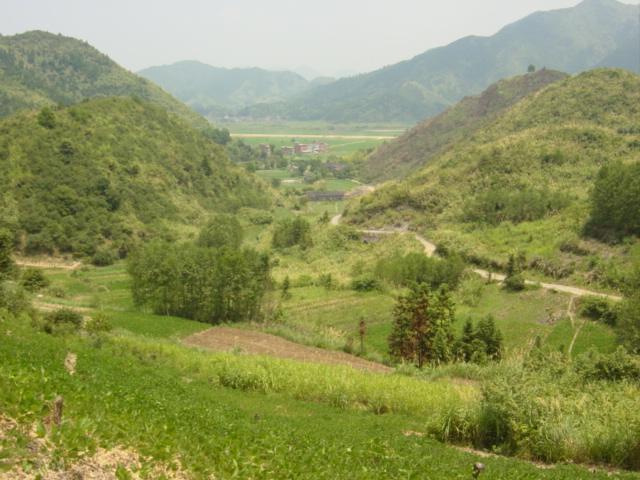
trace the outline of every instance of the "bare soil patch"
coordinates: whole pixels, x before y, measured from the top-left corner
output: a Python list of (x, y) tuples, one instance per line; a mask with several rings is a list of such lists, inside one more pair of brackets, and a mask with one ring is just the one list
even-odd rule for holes
[(321, 349), (298, 344), (273, 335), (260, 332), (224, 327), (216, 327), (190, 336), (183, 340), (185, 344), (217, 351), (227, 351), (240, 350), (248, 354), (270, 356), (306, 362), (336, 365), (345, 365), (360, 370), (381, 373), (389, 373), (394, 370), (384, 365), (366, 360), (361, 358), (341, 352)]

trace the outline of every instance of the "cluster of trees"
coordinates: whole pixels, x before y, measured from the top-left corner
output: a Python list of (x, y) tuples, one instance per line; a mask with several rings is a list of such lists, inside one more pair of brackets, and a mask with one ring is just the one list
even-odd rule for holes
[[(167, 234), (167, 221), (179, 224), (203, 211), (234, 211), (245, 206), (263, 208), (269, 205), (269, 196), (262, 184), (231, 164), (222, 149), (200, 132), (188, 126), (162, 109), (135, 99), (109, 98), (88, 101), (66, 108), (43, 108), (38, 115), (18, 115), (0, 122), (0, 168), (5, 174), (0, 177), (0, 189), (8, 193), (11, 203), (0, 200), (0, 223), (6, 219), (24, 240), (24, 250), (30, 254), (66, 252), (92, 257), (102, 248), (109, 246), (112, 258), (125, 255), (138, 241)], [(104, 264), (109, 259), (102, 253), (95, 263)]]
[(483, 363), (489, 360), (500, 360), (502, 356), (502, 335), (496, 327), (493, 317), (488, 317), (478, 322), (476, 327), (470, 320), (465, 324), (461, 338), (456, 339), (452, 329), (455, 316), (455, 308), (449, 290), (444, 285), (435, 291), (426, 284), (416, 284), (406, 294), (399, 297), (393, 311), (393, 328), (388, 340), (390, 353), (396, 360), (410, 362), (421, 368), (425, 365), (440, 365), (455, 361), (475, 362)]
[(311, 227), (308, 221), (300, 217), (293, 219), (286, 219), (277, 223), (273, 232), (272, 245), (275, 248), (288, 248), (296, 245), (303, 249), (310, 248), (313, 244), (311, 236)]
[[(218, 225), (214, 222), (205, 228), (198, 239), (198, 243), (177, 244), (160, 241), (148, 242), (129, 257), (128, 268), (132, 278), (132, 293), (136, 305), (149, 307), (157, 314), (173, 315), (213, 324), (244, 321), (257, 317), (260, 313), (263, 298), (270, 285), (270, 262), (268, 256), (251, 249), (240, 249), (237, 232), (227, 231), (236, 227), (223, 218)], [(218, 234), (214, 225), (224, 233)]]
[(390, 257), (380, 259), (376, 265), (374, 272), (377, 278), (390, 282), (397, 286), (409, 286), (415, 284), (426, 284), (433, 289), (446, 285), (453, 289), (457, 287), (465, 268), (464, 261), (458, 256), (452, 255), (445, 259), (431, 258), (421, 253), (410, 253), (403, 256), (397, 253)]
[(591, 211), (590, 218), (586, 226), (586, 232), (595, 237), (609, 241), (617, 241), (627, 236), (640, 235), (640, 162), (626, 165), (619, 162), (614, 162), (603, 166), (599, 172), (591, 196)]
[(502, 334), (496, 327), (494, 318), (490, 315), (485, 318), (480, 320), (475, 327), (471, 320), (466, 320), (461, 337), (455, 342), (454, 349), (456, 359), (460, 361), (484, 364), (488, 361), (497, 361), (502, 358), (503, 340)]
[(465, 204), (463, 216), (466, 221), (496, 225), (506, 221), (517, 223), (537, 220), (566, 208), (570, 203), (570, 199), (566, 194), (543, 189), (526, 188), (520, 189), (510, 189), (495, 187), (472, 198)]

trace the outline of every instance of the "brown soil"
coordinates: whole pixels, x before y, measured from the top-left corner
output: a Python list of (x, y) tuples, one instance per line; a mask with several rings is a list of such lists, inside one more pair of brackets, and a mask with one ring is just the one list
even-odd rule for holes
[[(53, 445), (48, 437), (41, 437), (35, 434), (35, 427), (20, 426), (12, 419), (5, 417), (0, 412), (0, 440), (8, 441), (10, 446), (15, 448), (17, 444), (13, 440), (15, 431), (27, 436), (29, 440), (28, 448), (12, 457), (1, 459), (0, 466), (9, 467), (8, 471), (0, 472), (0, 480), (28, 480), (36, 478), (41, 478), (47, 480), (68, 480), (75, 479), (98, 480), (116, 480), (120, 477), (116, 473), (118, 468), (126, 470), (129, 474), (129, 478), (136, 480), (142, 479), (138, 473), (144, 462), (150, 476), (144, 478), (165, 478), (171, 480), (186, 480), (191, 477), (175, 461), (170, 467), (167, 463), (156, 462), (148, 463), (148, 459), (141, 457), (136, 451), (122, 447), (117, 447), (108, 449), (98, 448), (93, 455), (82, 457), (61, 467), (56, 461), (55, 467), (52, 461)], [(28, 470), (23, 469), (25, 465), (31, 465)]]
[(356, 369), (379, 373), (390, 373), (392, 369), (384, 365), (359, 358), (342, 352), (326, 350), (318, 348), (301, 345), (276, 336), (260, 332), (224, 327), (217, 327), (189, 336), (183, 342), (190, 346), (200, 347), (217, 351), (230, 351), (239, 349), (248, 354), (270, 356), (295, 360), (305, 362), (349, 366)]

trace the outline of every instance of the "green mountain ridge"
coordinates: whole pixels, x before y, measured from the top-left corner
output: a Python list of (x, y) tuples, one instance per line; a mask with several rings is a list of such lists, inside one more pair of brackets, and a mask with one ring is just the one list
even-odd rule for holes
[(230, 69), (214, 67), (197, 61), (183, 61), (169, 65), (152, 67), (139, 71), (140, 75), (155, 82), (202, 114), (207, 115), (219, 116), (221, 112), (227, 112), (253, 104), (275, 102), (290, 98), (307, 90), (314, 85), (327, 83), (326, 79), (310, 82), (296, 73), (285, 71), (270, 71), (258, 68), (238, 68)]
[(70, 253), (90, 255), (103, 246), (123, 255), (138, 241), (158, 235), (170, 237), (191, 226), (203, 224), (214, 212), (233, 211), (244, 206), (262, 208), (269, 206), (270, 196), (263, 184), (229, 161), (223, 148), (211, 141), (181, 118), (153, 104), (138, 99), (114, 97), (90, 100), (65, 108), (22, 113), (0, 120), (0, 213), (0, 221), (18, 234), (21, 251), (28, 253)]
[(414, 58), (373, 72), (339, 80), (329, 85), (315, 88), (289, 101), (270, 105), (260, 105), (246, 109), (242, 113), (249, 117), (274, 116), (298, 120), (320, 120), (340, 122), (415, 122), (439, 113), (465, 96), (479, 93), (497, 80), (526, 72), (529, 64), (574, 74), (597, 67), (620, 67), (640, 72), (640, 6), (620, 3), (614, 0), (585, 0), (576, 7), (536, 13), (507, 26), (491, 37), (472, 36), (463, 38), (446, 46), (430, 50)]
[(576, 271), (593, 269), (584, 256), (565, 253), (581, 240), (581, 232), (588, 218), (590, 190), (601, 167), (615, 161), (626, 163), (637, 161), (640, 154), (640, 76), (621, 69), (598, 69), (556, 82), (536, 93), (531, 94), (504, 112), (491, 122), (437, 155), (419, 171), (405, 180), (385, 184), (374, 193), (351, 205), (347, 221), (380, 225), (407, 222), (424, 231), (438, 244), (487, 265), (503, 265), (509, 253), (522, 249), (531, 257), (540, 257), (542, 266), (548, 273), (562, 277)]
[(461, 141), (489, 122), (502, 112), (526, 96), (566, 77), (564, 73), (544, 69), (537, 72), (500, 81), (492, 85), (479, 96), (467, 97), (454, 106), (437, 116), (419, 124), (397, 139), (383, 145), (374, 151), (367, 159), (365, 166), (361, 169), (367, 182), (376, 182), (404, 177), (428, 163), (433, 158), (457, 142)]
[(152, 83), (128, 71), (85, 42), (72, 38), (41, 31), (33, 31), (13, 36), (0, 36), (0, 117), (9, 115), (20, 110), (40, 108), (47, 105), (70, 105), (86, 99), (97, 97), (134, 96), (154, 103), (180, 116), (195, 126), (205, 128), (208, 124), (202, 117)]

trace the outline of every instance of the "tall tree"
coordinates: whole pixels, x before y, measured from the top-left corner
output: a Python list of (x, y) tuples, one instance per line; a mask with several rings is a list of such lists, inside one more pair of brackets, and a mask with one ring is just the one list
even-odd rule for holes
[(399, 297), (393, 311), (394, 326), (389, 339), (390, 353), (395, 359), (413, 362), (420, 368), (426, 363), (438, 364), (449, 361), (452, 357), (453, 337), (451, 329), (454, 316), (454, 306), (449, 293), (444, 287), (434, 293), (429, 290), (429, 286), (425, 284), (414, 285), (408, 294)]

